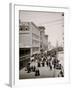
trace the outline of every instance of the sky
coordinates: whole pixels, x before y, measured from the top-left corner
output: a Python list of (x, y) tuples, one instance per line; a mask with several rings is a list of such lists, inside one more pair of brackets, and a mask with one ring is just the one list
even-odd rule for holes
[(33, 11), (28, 11), (20, 10), (19, 13), (19, 18), (21, 21), (22, 22), (32, 22), (37, 26), (44, 26), (45, 28), (45, 34), (49, 35), (48, 36), (48, 42), (52, 42), (51, 43), (52, 46), (56, 46), (57, 43), (59, 43), (57, 44), (61, 46), (63, 44), (63, 40), (64, 26), (63, 28), (64, 22), (64, 17), (62, 16), (62, 12), (43, 12), (45, 11), (41, 12)]

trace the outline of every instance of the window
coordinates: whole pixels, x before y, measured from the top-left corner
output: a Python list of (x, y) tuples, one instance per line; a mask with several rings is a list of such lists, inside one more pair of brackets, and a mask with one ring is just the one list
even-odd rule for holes
[(27, 26), (21, 25), (23, 26), (19, 26), (19, 30), (24, 31), (29, 31), (29, 27)]
[(29, 30), (28, 26), (25, 26), (25, 31), (28, 31)]

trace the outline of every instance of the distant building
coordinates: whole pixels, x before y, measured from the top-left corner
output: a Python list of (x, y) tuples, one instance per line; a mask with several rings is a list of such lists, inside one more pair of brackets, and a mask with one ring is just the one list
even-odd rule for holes
[(40, 32), (40, 50), (44, 50), (42, 51), (48, 50), (48, 35), (45, 35), (45, 27), (43, 26), (39, 26)]
[(44, 44), (44, 49), (47, 50), (48, 50), (48, 35), (43, 36), (45, 37)]
[(40, 50), (44, 50), (44, 41), (45, 29), (43, 26), (39, 26), (40, 32)]

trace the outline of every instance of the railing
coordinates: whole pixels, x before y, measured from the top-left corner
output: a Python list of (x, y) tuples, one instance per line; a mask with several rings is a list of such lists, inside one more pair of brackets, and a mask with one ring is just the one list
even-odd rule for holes
[(19, 59), (19, 61), (23, 61), (30, 58), (30, 54), (27, 55), (23, 56), (22, 55)]

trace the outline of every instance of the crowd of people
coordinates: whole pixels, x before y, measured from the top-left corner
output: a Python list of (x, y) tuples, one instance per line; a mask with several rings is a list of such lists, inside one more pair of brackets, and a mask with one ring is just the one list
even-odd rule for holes
[(56, 56), (57, 55), (54, 56), (48, 55), (45, 53), (41, 54), (37, 54), (33, 56), (34, 58), (35, 59), (31, 59), (29, 63), (28, 61), (27, 67), (26, 65), (25, 70), (28, 72), (26, 73), (35, 72), (35, 76), (40, 76), (40, 73), (39, 68), (41, 67), (45, 67), (45, 66), (50, 68), (50, 70), (57, 69), (61, 70), (60, 71), (58, 75), (58, 77), (64, 77), (64, 74), (63, 67), (60, 63), (59, 65), (59, 61)]

